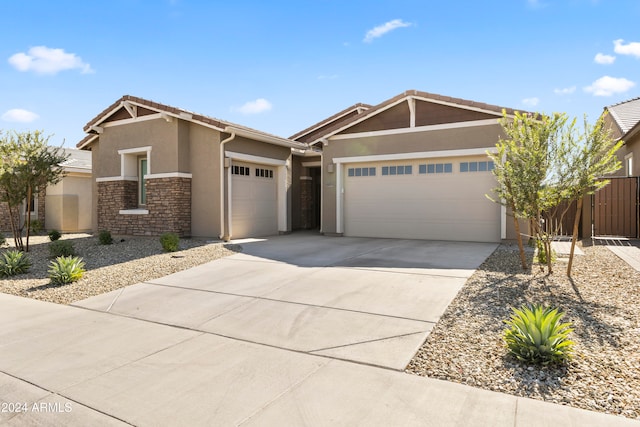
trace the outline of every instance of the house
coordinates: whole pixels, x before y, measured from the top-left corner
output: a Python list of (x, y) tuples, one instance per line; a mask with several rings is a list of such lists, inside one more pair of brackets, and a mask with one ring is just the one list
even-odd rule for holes
[(505, 210), (485, 197), (496, 185), (487, 151), (494, 150), (502, 131), (499, 121), (503, 107), (416, 91), (407, 91), (378, 105), (356, 104), (288, 138), (283, 138), (214, 118), (128, 95), (119, 99), (90, 121), (84, 128), (88, 135), (78, 143), (78, 148), (91, 151), (93, 160), (93, 230), (109, 229), (114, 234), (152, 235), (170, 231), (186, 236), (217, 236), (224, 239), (279, 234), (298, 229), (318, 229), (326, 235), (334, 235), (494, 242), (515, 237), (511, 221), (507, 221)]
[(605, 120), (612, 131), (615, 139), (624, 141), (624, 145), (618, 152), (618, 156), (623, 166), (618, 174), (624, 176), (640, 176), (640, 97), (609, 106), (604, 109), (606, 114)]
[[(40, 221), (45, 229), (55, 229), (62, 232), (85, 232), (93, 230), (90, 213), (92, 200), (91, 191), (92, 187), (91, 156), (90, 152), (67, 148), (63, 148), (61, 152), (69, 158), (61, 164), (63, 171), (63, 177), (57, 184), (51, 185), (33, 195), (31, 202), (31, 219)], [(8, 209), (6, 203), (0, 203), (0, 231), (11, 231)], [(27, 214), (26, 210), (27, 206), (26, 200), (19, 209), (20, 223), (24, 224)]]
[(150, 235), (173, 232), (183, 236), (216, 236), (223, 239), (270, 235), (289, 232), (292, 228), (291, 207), (292, 151), (298, 150), (303, 156), (308, 145), (221, 120), (140, 98), (126, 95), (119, 99), (90, 121), (83, 129), (89, 134), (78, 144), (78, 148), (92, 151), (93, 171), (93, 230), (108, 230), (115, 234)]

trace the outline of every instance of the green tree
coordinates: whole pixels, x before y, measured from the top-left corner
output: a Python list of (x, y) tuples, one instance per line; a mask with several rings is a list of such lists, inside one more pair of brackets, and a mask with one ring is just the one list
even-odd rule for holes
[[(14, 132), (0, 133), (0, 201), (7, 203), (10, 215), (10, 222), (16, 248), (28, 252), (30, 231), (27, 225), (26, 247), (22, 239), (22, 231), (25, 224), (30, 224), (31, 201), (32, 195), (40, 189), (52, 184), (58, 183), (64, 174), (61, 165), (68, 157), (62, 153), (60, 148), (47, 146), (50, 136), (44, 138), (42, 131), (24, 132)], [(27, 207), (27, 217), (24, 223), (20, 224), (19, 206), (26, 200)]]
[(534, 226), (534, 233), (538, 239), (542, 232), (541, 224), (542, 212), (554, 205), (554, 192), (549, 191), (549, 185), (553, 177), (552, 171), (558, 157), (562, 151), (562, 131), (567, 121), (566, 115), (556, 113), (552, 116), (515, 112), (514, 117), (509, 117), (504, 110), (500, 122), (505, 136), (499, 139), (496, 153), (488, 153), (495, 165), (493, 172), (498, 184), (494, 191), (496, 198), (487, 195), (490, 199), (507, 207), (513, 216), (523, 270), (528, 269), (519, 224), (519, 219), (529, 220)]
[(604, 178), (621, 168), (621, 164), (615, 154), (624, 143), (622, 140), (616, 142), (612, 136), (611, 130), (605, 126), (605, 115), (603, 114), (594, 125), (590, 125), (585, 115), (584, 122), (584, 131), (580, 138), (572, 139), (571, 151), (567, 157), (565, 167), (568, 169), (566, 179), (568, 181), (567, 198), (576, 201), (577, 209), (572, 232), (572, 241), (566, 276), (571, 276), (575, 245), (577, 240), (580, 219), (583, 206), (583, 201), (586, 195), (592, 194), (609, 184), (610, 180)]

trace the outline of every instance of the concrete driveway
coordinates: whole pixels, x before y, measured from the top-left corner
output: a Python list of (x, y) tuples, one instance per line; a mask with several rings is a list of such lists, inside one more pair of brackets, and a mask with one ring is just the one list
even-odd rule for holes
[(243, 244), (244, 252), (185, 272), (80, 302), (77, 307), (53, 304), (0, 293), (0, 424), (12, 426), (35, 425), (80, 426), (234, 426), (401, 426), (525, 426), (578, 425), (582, 427), (639, 425), (631, 420), (407, 374), (400, 371), (465, 280), (496, 245), (366, 239), (326, 238), (301, 234)]
[(301, 233), (284, 236), (235, 242), (243, 246), (241, 253), (150, 282), (142, 283), (75, 303), (76, 306), (214, 334), (254, 343), (400, 370), (405, 367), (466, 280), (495, 248), (494, 244), (359, 238), (334, 238)]

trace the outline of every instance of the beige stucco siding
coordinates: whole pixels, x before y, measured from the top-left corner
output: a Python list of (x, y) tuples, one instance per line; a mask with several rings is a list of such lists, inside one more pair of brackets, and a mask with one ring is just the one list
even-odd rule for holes
[(243, 137), (237, 136), (225, 145), (225, 150), (228, 151), (275, 159), (282, 160), (287, 160), (291, 154), (291, 149), (289, 148), (252, 140)]
[(219, 144), (221, 137), (218, 131), (191, 123), (189, 131), (189, 143), (190, 162), (192, 173), (192, 236), (200, 236), (217, 237), (220, 233), (220, 201)]
[(117, 150), (130, 149), (151, 146), (150, 170), (151, 174), (178, 172), (180, 154), (178, 148), (178, 133), (179, 121), (175, 119), (170, 122), (160, 119), (155, 119), (121, 125), (105, 127), (98, 144), (103, 148), (97, 156), (94, 152), (94, 172), (95, 178), (121, 176), (121, 157)]
[(48, 229), (55, 229), (62, 232), (69, 232), (88, 231), (92, 230), (92, 179), (90, 174), (85, 174), (73, 173), (65, 176), (62, 181), (54, 185), (47, 187), (46, 196), (46, 216), (45, 223)]

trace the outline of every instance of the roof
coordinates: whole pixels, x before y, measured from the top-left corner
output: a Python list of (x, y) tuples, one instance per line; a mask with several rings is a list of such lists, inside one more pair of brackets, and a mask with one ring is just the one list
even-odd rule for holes
[(325, 126), (337, 120), (354, 112), (360, 113), (363, 111), (369, 110), (372, 106), (368, 104), (361, 103), (357, 103), (344, 109), (337, 113), (319, 122), (314, 124), (307, 128), (289, 137), (296, 140), (301, 138), (308, 134)]
[(356, 116), (345, 122), (339, 123), (327, 129), (326, 133), (322, 137), (309, 142), (313, 144), (317, 143), (324, 139), (336, 134), (381, 112), (409, 98), (419, 99), (424, 101), (456, 106), (462, 108), (494, 114), (497, 116), (502, 116), (503, 109), (509, 115), (515, 114), (516, 110), (510, 108), (459, 98), (452, 97), (426, 92), (414, 90), (408, 90), (375, 106), (370, 108), (362, 114)]
[(67, 171), (84, 172), (91, 172), (92, 168), (92, 159), (90, 151), (66, 148), (62, 148), (63, 154), (69, 156), (67, 160), (61, 163), (62, 168)]
[(640, 97), (638, 97), (606, 107), (605, 108), (610, 114), (620, 129), (623, 135), (627, 134), (634, 126), (640, 122)]
[(230, 133), (235, 132), (244, 136), (265, 142), (288, 146), (295, 148), (306, 148), (305, 144), (294, 141), (227, 121), (196, 113), (183, 109), (156, 102), (142, 98), (129, 95), (125, 95), (119, 99), (105, 109), (85, 125), (83, 129), (89, 135), (81, 140), (77, 145), (78, 148), (84, 148), (95, 139), (98, 132), (95, 128), (128, 103), (144, 107), (157, 112), (166, 113), (177, 118), (207, 125), (216, 129), (221, 132)]

